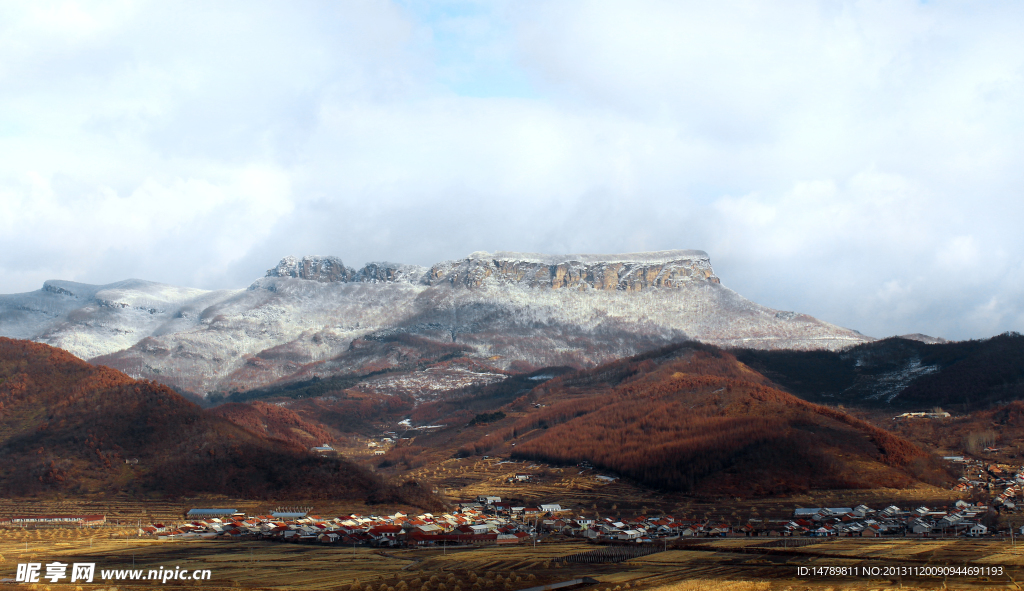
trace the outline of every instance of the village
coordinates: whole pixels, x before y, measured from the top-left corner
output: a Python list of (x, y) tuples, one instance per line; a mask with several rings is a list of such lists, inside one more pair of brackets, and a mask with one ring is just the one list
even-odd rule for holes
[[(1015, 509), (1014, 499), (1019, 498), (1022, 491), (1021, 487), (1024, 483), (1024, 466), (1015, 467), (1007, 464), (998, 463), (964, 456), (943, 456), (944, 460), (962, 468), (962, 474), (951, 490), (959, 492), (979, 491), (994, 494), (999, 491), (996, 503), (1004, 505), (1009, 509)], [(986, 448), (985, 452), (1000, 450), (992, 448)]]
[[(280, 510), (261, 515), (248, 515), (231, 508), (191, 509), (181, 524), (156, 523), (139, 528), (139, 535), (165, 540), (208, 539), (257, 540), (373, 547), (415, 547), (537, 543), (572, 539), (603, 543), (651, 544), (660, 541), (743, 536), (794, 537), (978, 537), (1024, 535), (1024, 522), (1011, 526), (1024, 490), (1024, 468), (958, 456), (950, 456), (943, 459), (963, 467), (963, 473), (953, 490), (973, 495), (974, 503), (961, 499), (947, 507), (931, 508), (924, 506), (901, 508), (894, 504), (876, 510), (867, 506), (795, 508), (789, 519), (752, 519), (742, 524), (696, 519), (676, 518), (670, 515), (623, 517), (589, 516), (554, 503), (528, 504), (485, 495), (469, 500), (453, 501), (449, 512), (438, 514), (349, 515), (330, 517), (317, 516), (310, 508)], [(505, 477), (508, 482), (527, 485), (536, 475), (529, 472), (511, 472)], [(378, 451), (393, 442), (394, 432), (388, 432), (379, 444), (369, 444)], [(321, 453), (334, 450), (326, 445), (310, 451)], [(584, 463), (577, 467), (590, 470), (594, 467)]]
[[(958, 500), (946, 507), (900, 507), (893, 504), (877, 509), (862, 504), (855, 507), (795, 507), (787, 518), (749, 519), (738, 524), (712, 519), (681, 518), (670, 515), (600, 517), (552, 503), (529, 505), (504, 500), (497, 496), (481, 496), (475, 499), (454, 502), (445, 513), (320, 516), (310, 507), (280, 507), (265, 514), (251, 514), (231, 508), (192, 508), (179, 520), (137, 524), (137, 537), (167, 542), (197, 540), (281, 542), (349, 547), (391, 548), (458, 547), (499, 545), (532, 545), (574, 541), (600, 544), (657, 545), (718, 538), (761, 537), (780, 539), (805, 538), (900, 538), (904, 539), (953, 538), (1006, 538), (1024, 534), (1024, 523), (1014, 523), (1013, 496), (1008, 496), (998, 504)], [(0, 527), (29, 529), (79, 527), (124, 527), (111, 522), (102, 515), (36, 515), (0, 518)]]
[[(350, 546), (390, 547), (421, 547), (457, 545), (532, 544), (574, 539), (602, 543), (651, 544), (662, 541), (725, 537), (889, 537), (984, 537), (1012, 534), (1008, 529), (989, 529), (996, 514), (991, 506), (958, 501), (948, 508), (934, 509), (923, 506), (905, 509), (892, 505), (876, 510), (863, 505), (852, 508), (796, 508), (790, 520), (752, 520), (742, 525), (677, 518), (667, 515), (612, 518), (578, 516), (556, 504), (541, 504), (535, 507), (514, 505), (497, 497), (482, 497), (457, 503), (452, 511), (441, 514), (350, 515), (333, 517), (317, 516), (307, 509), (274, 511), (266, 515), (250, 516), (230, 508), (190, 509), (183, 524), (156, 523), (139, 528), (138, 535), (169, 541), (195, 539), (258, 540)], [(1024, 535), (1022, 526), (1011, 535)]]
[[(759, 536), (782, 538), (805, 537), (840, 537), (973, 538), (1024, 535), (1024, 516), (1014, 524), (1024, 487), (1024, 468), (950, 455), (944, 459), (964, 468), (955, 490), (970, 495), (971, 502), (961, 499), (946, 507), (913, 506), (902, 508), (894, 504), (875, 509), (862, 504), (855, 507), (796, 507), (786, 519), (783, 511), (770, 518), (751, 518), (745, 522), (676, 517), (667, 514), (611, 517), (554, 503), (524, 502), (487, 495), (451, 502), (445, 513), (320, 516), (311, 507), (281, 508), (261, 514), (246, 513), (232, 508), (195, 508), (182, 515), (183, 519), (138, 525), (138, 536), (164, 541), (200, 539), (269, 541), (383, 548), (551, 543), (558, 540), (619, 544), (651, 544), (664, 541), (709, 538)], [(0, 527), (100, 527), (107, 525), (104, 515), (34, 515), (0, 517)], [(528, 486), (538, 475), (527, 471), (509, 472), (502, 478), (510, 484)], [(576, 467), (593, 471), (593, 466), (583, 463)], [(326, 445), (313, 452), (335, 451)], [(615, 478), (597, 475), (609, 481)]]

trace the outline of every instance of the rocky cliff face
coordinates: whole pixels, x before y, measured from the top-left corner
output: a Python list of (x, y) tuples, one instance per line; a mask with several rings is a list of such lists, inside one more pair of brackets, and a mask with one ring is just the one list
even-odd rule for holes
[[(211, 292), (132, 280), (100, 287), (52, 280), (37, 292), (0, 296), (0, 335), (37, 340), (119, 369), (135, 377), (146, 377), (201, 394), (220, 389), (245, 389), (296, 376), (324, 376), (394, 367), (452, 345), (500, 370), (561, 365), (585, 367), (686, 338), (719, 345), (774, 349), (840, 349), (872, 339), (801, 314), (775, 310), (753, 303), (720, 284), (706, 252), (684, 250), (620, 255), (545, 255), (521, 253), (479, 253), (426, 268), (388, 263), (371, 263), (356, 271), (335, 257), (287, 257), (247, 289)], [(402, 342), (402, 346), (355, 346), (364, 343)]]
[(312, 256), (305, 256), (300, 259), (293, 256), (288, 256), (281, 260), (277, 266), (267, 271), (266, 277), (274, 277), (283, 278), (290, 277), (327, 283), (334, 282), (346, 282), (351, 280), (356, 274), (355, 270), (346, 267), (339, 258), (330, 256), (326, 257)]
[(359, 270), (345, 266), (339, 257), (327, 256), (305, 256), (300, 259), (293, 256), (289, 256), (282, 259), (277, 266), (267, 271), (265, 278), (295, 278), (326, 283), (369, 282), (369, 283), (403, 281), (410, 282), (418, 281), (423, 275), (425, 270), (421, 267), (389, 263), (369, 263)]
[(430, 286), (445, 283), (472, 289), (482, 287), (488, 282), (500, 284), (514, 284), (532, 288), (616, 291), (639, 291), (651, 288), (671, 288), (695, 281), (719, 282), (713, 271), (707, 253), (693, 249), (620, 255), (566, 255), (562, 256), (501, 252), (495, 253), (477, 252), (462, 260), (433, 265), (423, 281)]
[(639, 291), (651, 288), (676, 288), (695, 281), (720, 282), (714, 274), (707, 252), (693, 250), (677, 250), (619, 255), (550, 255), (508, 252), (477, 252), (464, 259), (439, 263), (427, 270), (416, 266), (387, 263), (369, 263), (359, 270), (345, 266), (340, 258), (327, 256), (284, 257), (277, 266), (267, 271), (266, 278), (295, 278), (326, 283), (367, 282), (373, 283), (402, 281), (432, 286), (444, 284), (471, 289), (476, 289), (490, 285), (515, 285), (532, 288), (616, 291)]

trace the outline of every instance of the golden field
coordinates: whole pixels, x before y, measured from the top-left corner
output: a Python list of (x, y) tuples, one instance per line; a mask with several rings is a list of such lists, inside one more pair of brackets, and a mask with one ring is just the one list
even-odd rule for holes
[[(994, 540), (829, 540), (796, 548), (768, 547), (766, 538), (734, 538), (669, 544), (669, 550), (615, 564), (559, 563), (558, 558), (593, 550), (599, 547), (574, 541), (540, 543), (537, 547), (528, 545), (458, 549), (402, 549), (390, 550), (250, 541), (236, 542), (216, 540), (167, 542), (135, 537), (134, 528), (94, 528), (11, 529), (0, 529), (0, 578), (13, 578), (18, 562), (95, 562), (98, 569), (179, 567), (212, 570), (213, 578), (198, 585), (108, 582), (80, 586), (83, 591), (145, 589), (167, 586), (182, 589), (241, 588), (275, 590), (306, 589), (340, 591), (513, 591), (581, 577), (591, 577), (598, 582), (579, 587), (588, 591), (656, 590), (661, 591), (740, 591), (912, 589), (1020, 589), (1015, 581), (1024, 581), (1024, 547)], [(852, 566), (1003, 566), (1005, 575), (985, 577), (878, 578), (798, 577), (797, 567)], [(36, 591), (73, 589), (77, 586), (37, 583)], [(12, 588), (33, 588), (30, 584)]]

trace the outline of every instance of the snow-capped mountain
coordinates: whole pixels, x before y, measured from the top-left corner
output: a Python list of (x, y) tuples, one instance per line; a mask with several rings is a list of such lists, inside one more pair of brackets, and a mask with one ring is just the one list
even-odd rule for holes
[(588, 366), (689, 337), (716, 345), (762, 348), (837, 349), (872, 340), (860, 334), (801, 314), (777, 311), (751, 302), (719, 283), (706, 253), (694, 249), (618, 255), (549, 255), (503, 252), (479, 252), (428, 268), (388, 263), (371, 263), (355, 270), (335, 257), (287, 257), (246, 289), (207, 291), (132, 280), (101, 286), (49, 280), (39, 292), (0, 296), (0, 335), (35, 340), (66, 349), (73, 354), (123, 370), (133, 376), (152, 378), (195, 393), (257, 387), (286, 377), (322, 376), (392, 367), (421, 358), (427, 350), (450, 357), (454, 353), (485, 362), (496, 370), (558, 365)]
[(46, 281), (40, 290), (24, 294), (0, 295), (0, 336), (38, 341), (64, 349), (81, 358), (86, 359), (128, 348), (144, 337), (186, 331), (200, 325), (200, 316), (206, 308), (244, 290), (211, 291), (173, 286), (133, 279), (100, 286), (57, 280)]

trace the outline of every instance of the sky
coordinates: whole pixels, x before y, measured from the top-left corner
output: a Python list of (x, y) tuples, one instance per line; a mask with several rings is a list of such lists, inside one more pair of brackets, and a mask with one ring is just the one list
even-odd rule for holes
[(534, 1), (158, 2), (112, 0), (104, 2), (0, 2), (0, 294), (33, 291), (49, 278), (100, 284), (131, 278), (202, 288), (244, 288), (287, 255), (337, 255), (350, 267), (381, 260), (426, 265), (483, 250), (558, 253), (619, 253), (672, 249), (705, 249), (722, 284), (765, 306), (802, 312), (877, 337), (918, 332), (953, 339), (982, 338), (1024, 327), (1024, 3), (920, 1)]

